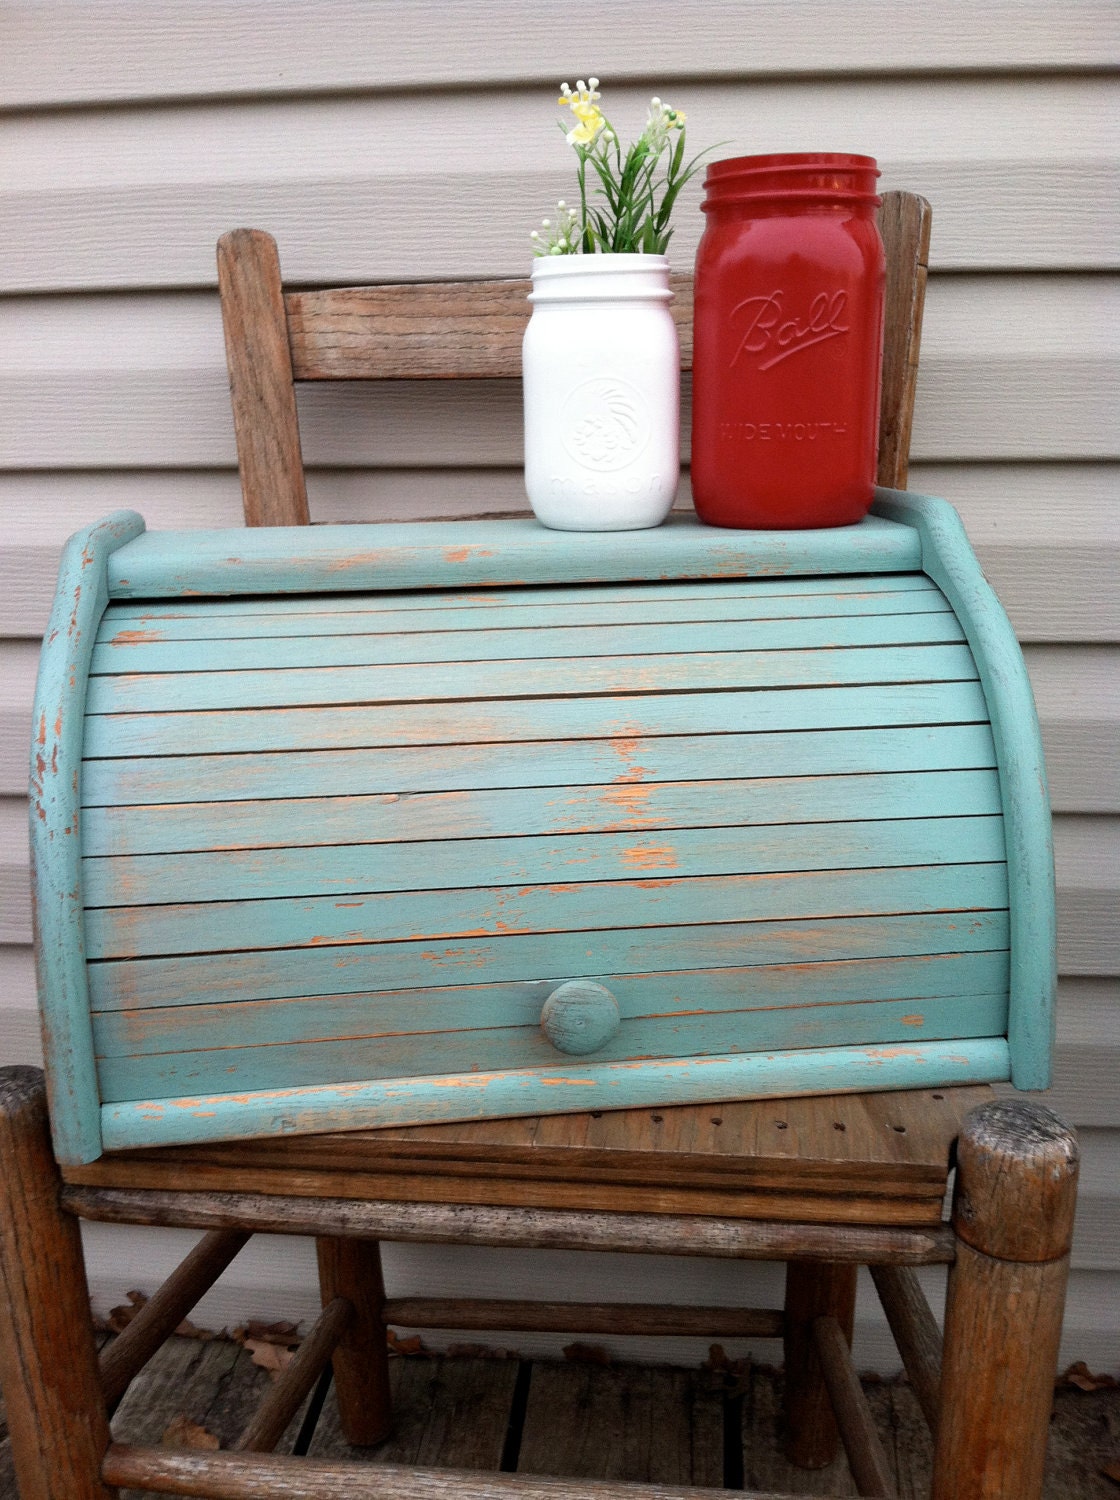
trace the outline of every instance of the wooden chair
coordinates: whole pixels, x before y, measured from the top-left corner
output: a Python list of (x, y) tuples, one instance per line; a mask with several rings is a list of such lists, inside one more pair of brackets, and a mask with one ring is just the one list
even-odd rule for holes
[[(579, 1114), (112, 1153), (60, 1172), (51, 1155), (41, 1075), (17, 1068), (0, 1075), (0, 1267), (7, 1295), (0, 1309), (0, 1364), (23, 1500), (104, 1500), (123, 1485), (210, 1496), (538, 1496), (666, 1497), (701, 1492), (337, 1464), (266, 1456), (330, 1358), (345, 1434), (356, 1446), (378, 1443), (392, 1426), (384, 1327), (779, 1337), (785, 1342), (789, 1457), (809, 1469), (829, 1463), (842, 1437), (860, 1494), (891, 1495), (890, 1473), (849, 1355), (858, 1265), (869, 1265), (915, 1391), (936, 1437), (933, 1495), (940, 1500), (1039, 1497), (1072, 1225), (1078, 1151), (1069, 1131), (1040, 1105), (994, 1102), (988, 1087), (808, 1098)], [(516, 377), (526, 282), (284, 293), (274, 241), (243, 229), (219, 242), (219, 272), (246, 517), (251, 526), (308, 523), (293, 379)], [(106, 1418), (136, 1372), (256, 1231), (315, 1236), (325, 1311), (231, 1454), (111, 1444)], [(380, 1239), (786, 1260), (785, 1308), (749, 1309), (385, 1297), (378, 1248)], [(90, 1329), (77, 1219), (205, 1229), (197, 1247), (98, 1363)], [(887, 194), (881, 219), (890, 264), (879, 480), (905, 486), (929, 230), (928, 206), (909, 195)], [(951, 1268), (944, 1345), (913, 1271), (924, 1263)], [(688, 362), (690, 281), (677, 278), (677, 313)], [(940, 1218), (952, 1164), (958, 1167), (951, 1227)]]

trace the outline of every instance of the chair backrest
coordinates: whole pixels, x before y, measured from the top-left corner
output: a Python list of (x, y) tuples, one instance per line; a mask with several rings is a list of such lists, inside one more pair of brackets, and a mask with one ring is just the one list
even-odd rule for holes
[[(518, 378), (521, 342), (528, 315), (527, 280), (502, 280), (389, 285), (305, 291), (284, 291), (276, 241), (263, 230), (236, 229), (220, 237), (217, 253), (218, 273), (245, 517), (249, 526), (298, 525), (310, 522), (293, 382), (335, 380)], [(931, 222), (930, 204), (916, 194), (885, 193), (879, 215), (887, 266), (884, 355), (877, 482), (898, 490), (906, 487)], [(692, 368), (692, 277), (679, 274), (672, 279), (684, 370)]]

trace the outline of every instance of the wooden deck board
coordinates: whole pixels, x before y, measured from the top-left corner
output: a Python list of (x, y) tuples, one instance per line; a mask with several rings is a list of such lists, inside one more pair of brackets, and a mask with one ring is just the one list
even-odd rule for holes
[(719, 1487), (723, 1484), (723, 1402), (721, 1394), (705, 1387), (700, 1372), (662, 1367), (605, 1366), (588, 1363), (538, 1363), (533, 1366), (517, 1467), (519, 1472), (572, 1477)]
[[(780, 1450), (781, 1374), (751, 1366), (737, 1376), (671, 1367), (422, 1355), (392, 1359), (391, 1375), (398, 1422), (395, 1437), (373, 1449), (350, 1449), (340, 1435), (333, 1392), (328, 1394), (310, 1439), (310, 1455), (357, 1460), (564, 1475), (719, 1487), (723, 1484), (809, 1495), (855, 1495), (845, 1459), (814, 1473), (791, 1466)], [(174, 1416), (185, 1416), (230, 1445), (244, 1425), (269, 1378), (237, 1343), (173, 1338), (129, 1389), (114, 1421), (114, 1434), (127, 1440), (158, 1442)], [(1120, 1389), (1085, 1392), (1061, 1387), (1056, 1395), (1043, 1500), (1109, 1500), (1117, 1492), (1101, 1467), (1120, 1458)], [(926, 1500), (930, 1474), (931, 1442), (911, 1389), (904, 1382), (864, 1383), (901, 1500)], [(18, 1500), (7, 1440), (0, 1441), (0, 1500)], [(277, 1451), (292, 1451), (302, 1422), (303, 1413), (294, 1420)], [(725, 1425), (741, 1441), (741, 1467), (737, 1473), (736, 1444), (725, 1440)], [(143, 1500), (139, 1491), (129, 1491), (121, 1500)]]
[(504, 1452), (519, 1365), (517, 1360), (469, 1358), (442, 1359), (420, 1356), (395, 1359), (389, 1368), (397, 1427), (393, 1437), (373, 1449), (352, 1449), (342, 1436), (333, 1389), (328, 1395), (308, 1449), (309, 1457), (338, 1459), (348, 1458), (375, 1463), (429, 1465), (467, 1469), (498, 1470)]

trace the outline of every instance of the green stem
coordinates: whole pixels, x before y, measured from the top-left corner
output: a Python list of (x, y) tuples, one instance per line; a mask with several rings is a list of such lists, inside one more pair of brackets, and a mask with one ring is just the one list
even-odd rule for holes
[(587, 214), (586, 183), (586, 152), (581, 150), (579, 154), (579, 169), (578, 173), (581, 204), (581, 228), (582, 246), (584, 253), (591, 253), (594, 249)]

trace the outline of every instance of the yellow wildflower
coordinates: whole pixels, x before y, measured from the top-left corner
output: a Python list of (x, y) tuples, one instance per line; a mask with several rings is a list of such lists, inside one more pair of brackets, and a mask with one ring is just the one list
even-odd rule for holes
[(593, 77), (587, 83), (579, 79), (575, 90), (570, 89), (566, 83), (561, 83), (561, 95), (557, 102), (570, 108), (578, 122), (566, 136), (568, 143), (574, 145), (589, 145), (595, 141), (606, 125), (606, 121), (596, 102), (601, 96), (597, 88), (598, 79)]
[(588, 145), (594, 142), (607, 123), (596, 104), (575, 103), (571, 108), (579, 123), (568, 132), (566, 138), (570, 145)]

